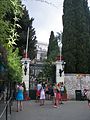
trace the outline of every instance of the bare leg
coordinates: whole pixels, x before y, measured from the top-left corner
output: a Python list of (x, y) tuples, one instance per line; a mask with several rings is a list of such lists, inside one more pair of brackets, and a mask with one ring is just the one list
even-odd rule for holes
[(40, 107), (42, 104), (42, 100), (40, 98)]
[(45, 100), (43, 98), (42, 102), (44, 102), (42, 104), (44, 105)]
[(37, 100), (36, 98), (37, 102), (39, 102), (40, 98), (40, 96), (37, 96)]
[(54, 107), (58, 106), (57, 105), (57, 104), (56, 101), (57, 103), (55, 96), (54, 98)]
[(57, 99), (56, 101), (56, 105), (58, 108), (59, 104), (59, 99)]
[(50, 95), (48, 93), (48, 100), (50, 100)]
[(19, 101), (17, 101), (17, 113), (18, 111), (19, 105)]
[(20, 110), (22, 110), (22, 101), (20, 101)]
[(52, 104), (54, 104), (54, 96), (52, 96)]
[(38, 96), (36, 96), (36, 102), (38, 102)]
[(56, 101), (54, 96), (53, 103), (55, 106)]

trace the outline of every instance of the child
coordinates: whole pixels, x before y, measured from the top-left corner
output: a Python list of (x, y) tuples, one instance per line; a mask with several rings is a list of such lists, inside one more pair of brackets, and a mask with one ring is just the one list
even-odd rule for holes
[(43, 105), (44, 105), (45, 99), (45, 91), (43, 87), (41, 87), (40, 96), (40, 106)]

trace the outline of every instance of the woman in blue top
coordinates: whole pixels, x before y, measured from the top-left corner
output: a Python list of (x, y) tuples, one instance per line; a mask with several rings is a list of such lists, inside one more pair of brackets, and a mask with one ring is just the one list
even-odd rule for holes
[[(17, 113), (19, 109), (22, 110), (22, 101), (24, 100), (23, 91), (24, 87), (23, 89), (22, 84), (21, 82), (18, 86), (17, 84), (16, 90), (17, 88), (17, 93), (16, 97), (17, 103)], [(19, 105), (19, 104), (20, 104), (21, 105)], [(19, 107), (20, 106), (20, 109)]]

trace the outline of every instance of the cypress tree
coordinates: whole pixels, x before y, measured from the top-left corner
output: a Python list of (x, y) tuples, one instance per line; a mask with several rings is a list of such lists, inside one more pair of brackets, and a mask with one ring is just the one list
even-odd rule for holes
[(49, 42), (47, 54), (47, 59), (51, 59), (51, 61), (55, 61), (57, 56), (59, 55), (59, 50), (57, 38), (55, 36), (53, 31), (51, 31), (50, 38), (49, 37)]
[(22, 56), (25, 49), (26, 49), (27, 37), (27, 32), (29, 26), (29, 32), (28, 47), (28, 55), (30, 59), (34, 59), (36, 55), (36, 44), (37, 42), (36, 37), (35, 33), (36, 35), (35, 30), (36, 29), (34, 29), (32, 24), (33, 24), (34, 19), (29, 17), (28, 11), (27, 10), (25, 6), (24, 8), (22, 17), (19, 22), (19, 23), (22, 28), (19, 28), (18, 30), (19, 36), (20, 36), (18, 41), (17, 42), (17, 47), (19, 47), (20, 53)]
[(53, 31), (51, 31), (49, 41), (48, 49), (47, 54), (47, 58), (46, 63), (44, 68), (44, 72), (47, 78), (49, 78), (50, 82), (55, 82), (56, 76), (56, 68), (54, 64), (51, 64), (56, 61), (56, 58), (59, 54), (59, 49), (57, 40), (57, 36), (56, 38)]
[(86, 15), (87, 13), (88, 7), (85, 1), (86, 0), (64, 0), (63, 13), (63, 37), (62, 35), (63, 49), (62, 47), (63, 51), (62, 50), (63, 54), (63, 55), (66, 62), (66, 67), (65, 71), (69, 73), (87, 73), (88, 71), (88, 56), (89, 42), (90, 40), (89, 35), (88, 20)]

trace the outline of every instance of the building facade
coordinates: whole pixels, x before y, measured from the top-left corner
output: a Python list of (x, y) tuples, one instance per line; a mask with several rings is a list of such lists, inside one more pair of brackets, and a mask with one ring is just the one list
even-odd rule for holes
[(42, 61), (47, 58), (47, 54), (48, 44), (39, 42), (37, 44), (37, 58), (36, 56), (37, 61)]

